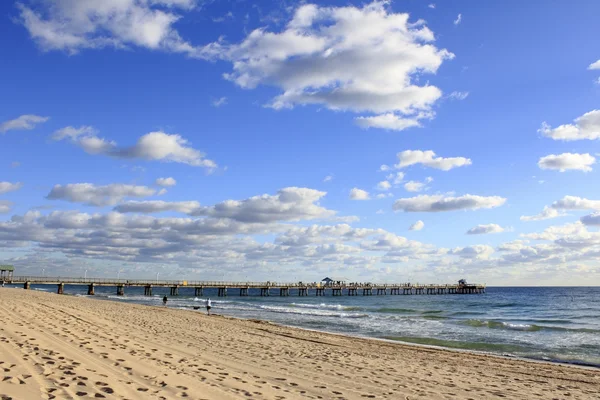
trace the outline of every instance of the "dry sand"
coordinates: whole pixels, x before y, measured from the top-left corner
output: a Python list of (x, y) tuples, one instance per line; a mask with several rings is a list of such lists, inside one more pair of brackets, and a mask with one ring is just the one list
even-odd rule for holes
[(188, 311), (121, 303), (17, 289), (1, 288), (0, 293), (0, 399), (69, 399), (73, 398), (164, 399), (185, 398), (198, 399), (297, 399), (301, 398), (338, 399), (488, 399), (502, 397), (510, 399), (600, 399), (600, 371), (596, 370), (464, 353), (347, 337), (216, 316), (209, 317), (197, 311)]

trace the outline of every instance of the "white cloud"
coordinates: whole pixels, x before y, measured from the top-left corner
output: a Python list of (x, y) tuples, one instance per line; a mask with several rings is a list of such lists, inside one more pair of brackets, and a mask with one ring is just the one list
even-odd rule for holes
[(573, 196), (566, 196), (561, 199), (552, 203), (551, 207), (555, 209), (578, 210), (600, 210), (600, 200), (591, 200), (584, 198)]
[(551, 219), (566, 216), (566, 214), (560, 212), (556, 209), (552, 208), (546, 206), (541, 213), (531, 216), (521, 216), (520, 219), (522, 221), (537, 221)]
[(217, 99), (216, 99), (211, 102), (212, 106), (216, 107), (220, 107), (221, 106), (226, 105), (228, 100), (227, 97), (221, 97)]
[(468, 230), (466, 233), (470, 235), (484, 234), (497, 233), (501, 233), (505, 231), (505, 229), (499, 225), (495, 224), (480, 224)]
[(182, 39), (172, 25), (182, 16), (175, 11), (185, 11), (194, 7), (197, 0), (154, 0), (148, 1), (116, 0), (106, 1), (84, 0), (63, 0), (59, 1), (45, 1), (32, 3), (28, 6), (17, 2), (20, 13), (20, 21), (28, 31), (31, 37), (45, 51), (58, 50), (75, 53), (83, 49), (109, 47), (124, 49), (135, 46), (153, 50), (160, 50), (194, 55), (198, 50)]
[(400, 184), (404, 179), (405, 175), (403, 172), (397, 172), (394, 174), (389, 174), (386, 178), (391, 181), (396, 185)]
[(351, 200), (368, 200), (370, 197), (368, 192), (364, 190), (356, 188), (352, 188), (350, 192), (349, 196)]
[(22, 115), (15, 119), (7, 121), (0, 123), (0, 133), (5, 133), (11, 130), (30, 130), (35, 129), (36, 125), (47, 121), (50, 117), (45, 117), (34, 115), (28, 114), (26, 115)]
[(427, 115), (421, 114), (408, 118), (401, 117), (392, 113), (387, 113), (379, 115), (366, 117), (363, 116), (355, 118), (355, 122), (362, 128), (376, 128), (400, 131), (413, 127), (420, 127), (421, 125), (420, 120), (426, 118), (430, 119), (432, 115), (428, 114)]
[(456, 248), (449, 251), (449, 254), (456, 255), (462, 258), (469, 259), (487, 259), (494, 253), (494, 249), (488, 245), (474, 245), (460, 248)]
[(600, 70), (600, 59), (595, 62), (589, 65), (588, 69), (591, 70)]
[(449, 98), (453, 100), (464, 100), (469, 96), (469, 92), (454, 91), (448, 95), (448, 99)]
[(0, 214), (5, 214), (10, 212), (13, 204), (12, 202), (4, 200), (0, 200)]
[(454, 25), (457, 25), (461, 23), (462, 19), (462, 14), (459, 13), (456, 19), (453, 21)]
[(428, 7), (428, 8), (435, 9), (436, 7), (436, 5), (432, 3), (433, 4), (429, 4)]
[(592, 214), (581, 217), (580, 220), (584, 225), (589, 226), (600, 226), (600, 212), (597, 212)]
[(18, 190), (24, 185), (20, 182), (14, 183), (4, 181), (0, 181), (0, 194), (4, 194), (10, 192)]
[(586, 172), (592, 171), (591, 165), (595, 164), (596, 159), (588, 153), (583, 154), (573, 153), (562, 153), (564, 154), (556, 155), (552, 154), (541, 158), (538, 162), (538, 166), (542, 169), (558, 170), (563, 173), (567, 170), (578, 170)]
[(561, 125), (555, 128), (551, 128), (551, 126), (544, 122), (538, 132), (545, 136), (556, 140), (571, 141), (588, 139), (586, 140), (595, 140), (600, 138), (600, 110), (592, 110), (575, 119), (573, 124), (569, 124)]
[(223, 218), (230, 219), (245, 223), (270, 223), (280, 221), (298, 221), (333, 217), (335, 212), (316, 204), (327, 193), (308, 188), (288, 187), (278, 191), (276, 195), (266, 195), (255, 196), (242, 200), (229, 200), (210, 206), (202, 206), (196, 201), (173, 202), (157, 201), (129, 201), (115, 207), (115, 211), (123, 213), (153, 213), (167, 211), (175, 211), (194, 216), (208, 216), (214, 218)]
[(386, 191), (390, 189), (391, 188), (391, 184), (387, 181), (384, 180), (384, 181), (379, 182), (377, 185), (377, 189), (382, 191)]
[(203, 153), (189, 146), (188, 141), (179, 135), (165, 133), (161, 131), (151, 132), (140, 137), (135, 145), (128, 147), (118, 147), (116, 143), (97, 136), (93, 128), (85, 126), (80, 128), (66, 127), (55, 132), (52, 139), (57, 140), (68, 139), (88, 153), (94, 155), (102, 155), (124, 159), (141, 159), (153, 161), (173, 162), (204, 167), (211, 171), (217, 167), (215, 162), (206, 158)]
[(329, 182), (333, 180), (333, 175), (329, 175), (327, 176), (323, 179), (323, 181), (324, 183)]
[(491, 196), (487, 197), (467, 194), (459, 197), (445, 197), (441, 195), (421, 195), (416, 197), (400, 199), (395, 201), (393, 207), (394, 211), (417, 212), (441, 212), (459, 210), (464, 210), (486, 209), (498, 207), (505, 203), (507, 199), (497, 196)]
[(462, 157), (450, 157), (452, 158), (436, 157), (435, 153), (430, 150), (426, 151), (416, 150), (407, 150), (397, 153), (397, 155), (399, 162), (394, 166), (398, 169), (417, 164), (421, 164), (425, 166), (446, 171), (454, 168), (471, 165), (473, 163), (470, 159)]
[(390, 170), (390, 167), (387, 165), (384, 164), (380, 166), (380, 171), (384, 171), (383, 172)]
[(156, 185), (164, 187), (171, 187), (176, 185), (177, 183), (175, 179), (171, 177), (168, 177), (164, 178), (157, 178), (155, 182)]
[(409, 230), (415, 231), (419, 231), (423, 229), (424, 227), (424, 222), (420, 220), (419, 220), (413, 224), (409, 227)]
[(393, 194), (388, 192), (389, 193), (380, 193), (375, 196), (378, 199), (382, 199), (390, 197), (393, 197)]
[(427, 183), (415, 181), (410, 181), (405, 183), (404, 186), (405, 190), (406, 190), (410, 192), (418, 192), (422, 191), (425, 187)]
[(203, 56), (229, 60), (234, 69), (224, 77), (245, 89), (252, 89), (260, 85), (275, 86), (282, 91), (268, 105), (278, 109), (310, 104), (322, 105), (329, 109), (375, 114), (375, 119), (364, 118), (356, 121), (364, 126), (373, 126), (400, 129), (415, 125), (420, 115), (431, 115), (432, 106), (442, 95), (441, 90), (428, 83), (420, 84), (416, 77), (425, 74), (435, 74), (443, 62), (454, 57), (452, 53), (434, 46), (435, 34), (421, 21), (409, 22), (409, 14), (393, 13), (387, 2), (374, 2), (361, 7), (323, 7), (312, 4), (303, 4), (296, 9), (293, 17), (280, 32), (271, 32), (264, 28), (253, 30), (238, 44), (226, 44), (222, 40), (205, 46)]
[(381, 209), (380, 209), (376, 211), (376, 214), (381, 215), (381, 214), (385, 214), (385, 211)]
[(89, 183), (79, 183), (77, 184), (55, 185), (47, 196), (47, 199), (54, 200), (62, 200), (94, 206), (103, 206), (116, 204), (128, 197), (145, 197), (154, 195), (156, 191), (154, 189), (144, 186), (139, 186), (124, 184), (111, 184), (103, 186), (99, 186)]
[(95, 135), (96, 131), (93, 127), (89, 126), (82, 126), (77, 128), (70, 126), (68, 126), (55, 131), (51, 138), (57, 141), (65, 139), (69, 139), (74, 140), (81, 136)]
[(174, 211), (190, 215), (198, 213), (202, 210), (200, 203), (196, 201), (190, 201), (172, 202), (160, 201), (128, 201), (118, 205), (113, 209), (116, 211), (122, 213), (155, 213), (169, 211)]

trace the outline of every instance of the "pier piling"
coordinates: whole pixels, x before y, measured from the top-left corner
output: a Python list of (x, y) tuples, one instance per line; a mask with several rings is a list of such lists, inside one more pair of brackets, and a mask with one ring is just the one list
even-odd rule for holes
[(123, 296), (124, 294), (124, 284), (123, 286), (122, 284), (117, 286), (117, 295), (119, 296)]
[(203, 287), (195, 287), (195, 297), (203, 297)]
[(178, 290), (179, 286), (177, 285), (170, 288), (170, 296), (178, 296), (179, 294)]
[(298, 290), (298, 295), (301, 297), (308, 296), (308, 289), (305, 287), (300, 287)]
[(320, 287), (317, 287), (316, 290), (316, 294), (314, 295), (319, 296), (324, 296), (324, 288)]
[(94, 295), (95, 295), (95, 287), (93, 283), (92, 282), (89, 286), (88, 284), (88, 288), (87, 295), (91, 296)]
[(144, 295), (147, 296), (152, 296), (152, 285), (146, 285), (144, 288)]
[(240, 296), (248, 296), (248, 287), (243, 287), (245, 288), (240, 288)]
[(24, 282), (24, 288), (25, 290), (29, 290), (30, 288), (30, 283), (31, 282), (28, 281)]
[(225, 287), (222, 287), (218, 288), (218, 297), (227, 297), (227, 288)]
[(57, 293), (58, 294), (63, 294), (64, 292), (64, 283), (60, 283), (56, 286), (58, 286)]

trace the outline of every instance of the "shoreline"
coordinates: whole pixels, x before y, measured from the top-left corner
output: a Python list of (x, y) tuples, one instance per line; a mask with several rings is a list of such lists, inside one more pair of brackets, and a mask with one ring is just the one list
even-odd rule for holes
[[(358, 339), (373, 340), (406, 346), (411, 346), (436, 349), (441, 350), (462, 353), (474, 354), (504, 358), (502, 359), (529, 361), (544, 364), (568, 366), (586, 369), (596, 370), (600, 370), (600, 364), (588, 363), (584, 361), (573, 361), (571, 362), (558, 359), (547, 359), (509, 354), (502, 354), (490, 351), (462, 348), (458, 347), (454, 348), (441, 345), (429, 344), (399, 340), (384, 337), (366, 336), (322, 330), (287, 324), (254, 318), (247, 318), (222, 314), (216, 314), (214, 315), (235, 320), (248, 321), (259, 320), (273, 325), (295, 329), (299, 329), (307, 331)], [(101, 295), (91, 296), (83, 294), (76, 294), (66, 293), (63, 295), (92, 299), (90, 300), (110, 301), (121, 304), (133, 304), (161, 308), (161, 305), (145, 304), (120, 300), (112, 295)], [(179, 307), (167, 307), (173, 310), (189, 311), (197, 313), (203, 311), (204, 307), (200, 306), (200, 310), (192, 308), (194, 306), (181, 306)], [(44, 293), (54, 294), (52, 291), (35, 288), (31, 289)], [(414, 338), (418, 339), (432, 339), (424, 336)], [(24, 290), (19, 287), (12, 287), (15, 289)]]
[(213, 400), (250, 398), (279, 400), (286, 399), (415, 399), (457, 399), (507, 397), (512, 399), (549, 398), (594, 399), (600, 397), (600, 371), (594, 368), (518, 359), (483, 353), (441, 348), (290, 327), (262, 320), (242, 319), (221, 314), (208, 316), (198, 311), (90, 298), (86, 296), (62, 296), (41, 291), (0, 289), (0, 312), (4, 322), (0, 327), (0, 367), (4, 368), (4, 375), (0, 380), (0, 394), (13, 399), (46, 398), (154, 398), (173, 399), (182, 397)]

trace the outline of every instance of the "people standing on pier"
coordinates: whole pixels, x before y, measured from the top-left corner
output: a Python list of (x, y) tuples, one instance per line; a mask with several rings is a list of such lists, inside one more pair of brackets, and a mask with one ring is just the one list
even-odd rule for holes
[(163, 297), (163, 305), (165, 305), (166, 307), (168, 299), (166, 295)]
[(210, 311), (212, 307), (212, 303), (210, 298), (208, 298), (206, 304), (207, 314), (211, 316)]

